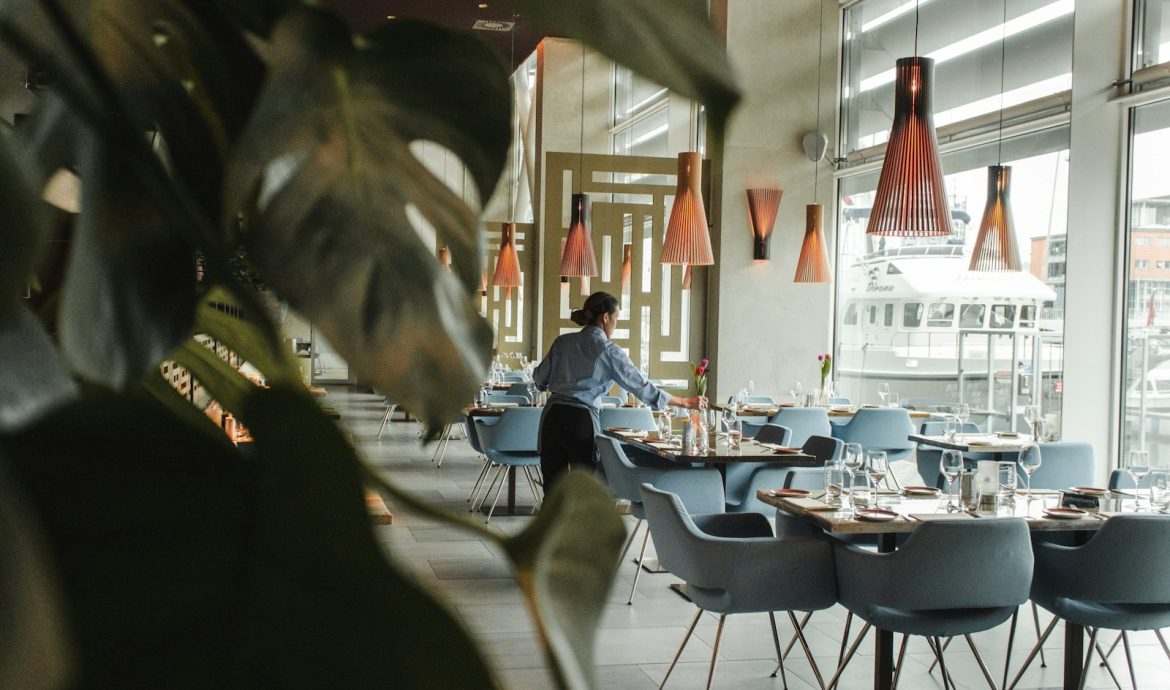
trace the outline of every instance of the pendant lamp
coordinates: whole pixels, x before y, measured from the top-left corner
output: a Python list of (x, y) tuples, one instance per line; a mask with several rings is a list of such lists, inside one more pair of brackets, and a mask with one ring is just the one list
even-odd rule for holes
[(801, 283), (827, 283), (831, 281), (827, 249), (822, 229), (823, 217), (823, 204), (813, 203), (806, 206), (806, 228), (794, 278), (794, 282)]
[(591, 277), (599, 275), (587, 221), (588, 196), (582, 193), (574, 193), (571, 198), (571, 219), (567, 238), (561, 258), (560, 275), (568, 277)]
[(632, 244), (625, 244), (623, 247), (623, 259), (621, 269), (621, 292), (623, 296), (629, 295), (631, 288), (632, 266)]
[(782, 195), (782, 189), (747, 189), (746, 193), (749, 212), (749, 220), (754, 240), (753, 249), (753, 261), (768, 261), (770, 257), (770, 240)]
[(707, 227), (706, 213), (701, 192), (701, 155), (696, 152), (683, 152), (678, 155), (677, 189), (665, 235), (659, 263), (677, 265), (714, 265), (711, 241)]
[(510, 298), (511, 288), (521, 286), (521, 274), (516, 247), (514, 241), (514, 223), (504, 222), (502, 228), (501, 243), (492, 283), (495, 287), (506, 287), (506, 297)]
[(987, 201), (969, 268), (972, 271), (999, 272), (1022, 271), (1010, 205), (1010, 166), (995, 165), (988, 168), (988, 186)]
[(934, 60), (923, 57), (909, 57), (896, 60), (895, 102), (893, 122), (867, 229), (868, 234), (886, 236), (913, 237), (934, 237), (951, 235), (952, 229), (932, 115), (932, 97)]
[(447, 247), (441, 247), (437, 253), (437, 257), (440, 264), (442, 266), (449, 271), (451, 270), (451, 263), (450, 252)]

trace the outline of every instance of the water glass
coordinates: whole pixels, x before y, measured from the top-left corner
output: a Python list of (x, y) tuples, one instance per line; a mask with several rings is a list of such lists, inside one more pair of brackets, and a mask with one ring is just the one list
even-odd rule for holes
[(863, 450), (861, 445), (856, 443), (850, 443), (845, 446), (843, 457), (844, 468), (848, 471), (850, 478), (850, 486), (851, 490), (857, 486), (856, 473), (862, 467), (864, 460)]
[(729, 450), (740, 450), (742, 442), (742, 422), (736, 418), (730, 425), (727, 434), (727, 442)]
[(824, 465), (825, 483), (825, 499), (827, 503), (833, 504), (838, 502), (842, 494), (842, 487), (844, 480), (844, 472), (842, 466), (832, 461), (826, 461)]
[(793, 405), (800, 405), (803, 395), (803, 391), (802, 384), (798, 381), (793, 383), (790, 389), (790, 393), (793, 399)]
[(883, 406), (886, 406), (887, 398), (890, 392), (890, 387), (888, 383), (879, 383), (877, 389), (877, 391), (880, 398)]
[(970, 404), (962, 403), (955, 407), (955, 416), (959, 424), (958, 433), (961, 441), (965, 438), (964, 426), (970, 416)]
[(850, 490), (850, 499), (851, 507), (855, 509), (861, 509), (875, 506), (876, 490), (866, 485), (865, 484), (852, 486)]
[(947, 415), (944, 420), (943, 425), (943, 436), (946, 441), (953, 442), (958, 432), (959, 427), (957, 419), (951, 415)]
[(667, 442), (671, 441), (673, 435), (671, 415), (665, 413), (659, 416), (659, 435), (663, 441)]
[(1166, 512), (1170, 507), (1170, 473), (1163, 471), (1160, 471), (1151, 473), (1150, 481), (1151, 509), (1161, 512)]
[(887, 395), (887, 402), (888, 406), (892, 408), (896, 408), (900, 407), (900, 393), (891, 391)]
[(1015, 493), (1017, 488), (1017, 474), (1015, 462), (999, 462), (999, 494), (1002, 500), (1014, 500)]

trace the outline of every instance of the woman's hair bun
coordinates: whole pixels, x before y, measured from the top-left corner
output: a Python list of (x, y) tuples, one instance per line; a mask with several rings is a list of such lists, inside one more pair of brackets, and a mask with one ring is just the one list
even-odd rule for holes
[(579, 326), (584, 326), (589, 323), (589, 319), (586, 317), (586, 313), (584, 309), (574, 309), (570, 315), (570, 320), (575, 324)]

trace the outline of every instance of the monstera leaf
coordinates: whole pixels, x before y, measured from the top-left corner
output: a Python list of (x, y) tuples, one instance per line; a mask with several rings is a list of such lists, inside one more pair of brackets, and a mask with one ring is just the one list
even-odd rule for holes
[[(387, 35), (377, 34), (356, 49), (348, 31), (333, 16), (306, 9), (287, 17), (274, 32), (269, 78), (233, 163), (225, 195), (229, 209), (246, 208), (255, 189), (258, 214), (245, 233), (246, 246), (264, 281), (319, 328), (362, 379), (391, 394), (431, 424), (446, 424), (479, 383), (490, 346), (490, 332), (469, 296), (479, 277), (479, 231), (470, 210), (414, 158), (408, 145), (428, 133), (473, 165), (478, 184), (485, 187), (501, 172), (509, 139), (507, 74), (498, 62), (483, 60), (489, 49), (463, 34), (433, 28), (430, 59), (450, 66), (425, 73), (443, 78), (442, 88), (423, 89), (414, 77), (396, 76), (423, 69), (415, 57), (398, 52)], [(408, 207), (417, 209), (457, 257), (461, 283), (443, 269), (407, 215)], [(466, 135), (459, 104), (480, 103), (483, 119)]]
[(671, 90), (706, 104), (715, 131), (721, 135), (726, 118), (738, 100), (739, 96), (730, 63), (709, 19), (706, 0), (562, 0), (556, 3), (545, 0), (516, 0), (516, 8), (524, 16), (538, 23), (551, 34), (580, 40), (621, 64)]

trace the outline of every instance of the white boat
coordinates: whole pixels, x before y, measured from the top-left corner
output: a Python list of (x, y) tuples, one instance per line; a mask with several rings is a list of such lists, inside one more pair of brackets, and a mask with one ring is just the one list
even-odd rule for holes
[(1047, 329), (1038, 319), (1043, 304), (1056, 298), (1054, 291), (1029, 272), (975, 272), (967, 270), (968, 260), (962, 244), (920, 244), (871, 252), (855, 263), (842, 279), (838, 341), (837, 376), (843, 394), (865, 400), (876, 398), (876, 384), (884, 381), (900, 393), (904, 402), (913, 398), (924, 406), (959, 400), (959, 379), (963, 379), (962, 399), (968, 403), (1007, 410), (1006, 401), (993, 387), (1009, 389), (1015, 372), (1018, 396), (1033, 396), (1028, 384), (1046, 379), (1049, 389), (1060, 371), (1062, 357), (1061, 332)]

